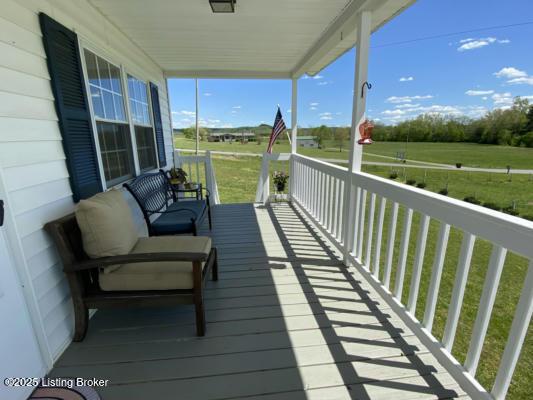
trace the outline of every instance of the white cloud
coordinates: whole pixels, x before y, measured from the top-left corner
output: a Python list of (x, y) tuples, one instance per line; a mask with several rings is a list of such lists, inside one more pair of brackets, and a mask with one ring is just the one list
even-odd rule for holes
[(508, 106), (512, 105), (513, 101), (512, 93), (508, 92), (504, 92), (506, 93), (496, 93), (492, 95), (492, 100), (494, 101), (494, 105), (497, 106)]
[(292, 110), (291, 109), (287, 109), (286, 112), (287, 113), (292, 113)]
[(312, 107), (311, 105), (310, 110), (317, 110), (317, 107), (313, 106)]
[(420, 104), (406, 103), (402, 103), (404, 104), (399, 104), (394, 107), (397, 109), (401, 109), (416, 108), (420, 106)]
[(486, 100), (489, 98), (486, 96), (481, 97), (482, 100)]
[(234, 109), (240, 109), (243, 107), (241, 105), (237, 105), (232, 107)]
[(193, 117), (196, 115), (196, 112), (194, 111), (180, 110), (182, 111), (173, 111), (172, 114), (177, 115), (182, 115), (186, 116)]
[(410, 76), (406, 77), (401, 77), (399, 80), (399, 82), (404, 82), (413, 81), (414, 79), (414, 77)]
[(311, 79), (319, 80), (324, 78), (323, 77), (323, 76), (318, 74), (316, 75)]
[(484, 38), (469, 38), (463, 39), (459, 41), (460, 46), (456, 49), (460, 52), (463, 52), (484, 47), (495, 43), (504, 44), (510, 43), (509, 39), (498, 40), (497, 38), (491, 37)]
[(481, 115), (487, 110), (483, 107), (479, 106), (473, 106), (465, 107), (449, 105), (436, 105), (422, 106), (418, 104), (411, 107), (404, 107), (398, 108), (396, 105), (395, 108), (382, 111), (383, 119), (390, 122), (395, 123), (404, 120), (414, 118), (422, 114), (428, 114), (446, 116), (453, 116), (468, 115), (472, 116), (477, 115)]
[(204, 96), (208, 97), (212, 96), (212, 93), (208, 92), (206, 92), (205, 91)]
[(533, 76), (528, 75), (526, 71), (520, 70), (513, 67), (505, 67), (499, 71), (494, 73), (497, 78), (503, 78), (507, 79), (506, 83), (515, 85), (518, 84), (522, 84), (533, 85)]
[(407, 113), (408, 112), (400, 109), (395, 109), (393, 110), (386, 110), (382, 112), (381, 113), (381, 114), (386, 115), (395, 116), (399, 115), (403, 115)]
[(525, 71), (519, 70), (513, 67), (504, 67), (499, 71), (494, 73), (495, 76), (499, 78), (503, 78), (510, 79), (518, 78), (527, 77), (528, 75)]
[(332, 120), (333, 118), (332, 113), (330, 112), (324, 112), (319, 114), (320, 120)]
[(430, 99), (434, 97), (431, 95), (425, 95), (419, 96), (421, 95), (417, 95), (415, 96), (392, 96), (386, 99), (386, 102), (391, 103), (408, 103), (413, 101), (414, 100), (421, 100)]
[(311, 108), (312, 107), (315, 107), (319, 105), (319, 103), (317, 102), (314, 102), (310, 103)]
[(317, 84), (319, 86), (324, 86), (329, 84), (332, 82), (326, 81), (322, 81)]
[(512, 79), (507, 81), (507, 83), (512, 84), (522, 84), (533, 85), (533, 76), (528, 76), (526, 77), (521, 77)]
[(465, 93), (466, 95), (471, 96), (484, 96), (489, 95), (494, 93), (494, 90), (467, 90)]

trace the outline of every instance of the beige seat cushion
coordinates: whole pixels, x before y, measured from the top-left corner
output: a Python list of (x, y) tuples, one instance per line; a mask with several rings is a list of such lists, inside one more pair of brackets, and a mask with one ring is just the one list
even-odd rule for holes
[[(191, 289), (193, 284), (192, 262), (144, 262), (142, 263), (124, 264), (111, 273), (100, 272), (99, 281), (101, 289), (107, 291), (154, 290)], [(208, 255), (211, 249), (211, 241), (210, 237), (192, 236), (161, 236), (157, 237), (140, 238), (131, 253), (182, 252), (198, 252)]]
[[(81, 200), (75, 212), (76, 218), (81, 231), (84, 250), (91, 258), (98, 258), (103, 257), (129, 254), (132, 250), (138, 240), (138, 233), (133, 221), (130, 209), (120, 190), (111, 190), (106, 192), (100, 193), (86, 200)], [(111, 271), (117, 267), (111, 267), (107, 269)]]

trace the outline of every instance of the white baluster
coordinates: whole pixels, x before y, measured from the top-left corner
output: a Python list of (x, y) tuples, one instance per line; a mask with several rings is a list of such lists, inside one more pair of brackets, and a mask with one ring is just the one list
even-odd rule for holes
[(447, 246), (449, 236), (450, 226), (441, 222), (437, 243), (436, 253), (433, 266), (431, 279), (427, 298), (423, 324), (426, 329), (431, 332), (433, 323), (438, 295), (444, 262)]
[(386, 204), (386, 198), (380, 197), (378, 217), (377, 223), (377, 227), (376, 240), (374, 252), (374, 263), (373, 276), (377, 279), (379, 279), (379, 275), (381, 250), (382, 239), (384, 220), (385, 216)]
[(517, 307), (506, 345), (492, 391), (492, 394), (496, 400), (503, 400), (506, 395), (517, 363), (520, 355), (524, 340), (527, 334), (533, 311), (533, 259), (529, 265), (527, 274), (519, 301)]
[(492, 252), (481, 298), (479, 305), (468, 352), (464, 366), (471, 375), (475, 376), (482, 348), (488, 327), (501, 275), (505, 261), (507, 250), (499, 246), (495, 245)]
[(464, 232), (463, 237), (458, 265), (457, 267), (455, 280), (443, 337), (442, 341), (446, 349), (451, 352), (452, 349), (464, 296), (470, 266), (472, 257), (475, 240), (475, 236), (467, 232)]
[(389, 288), (392, 268), (393, 254), (395, 243), (396, 227), (397, 223), (398, 211), (399, 206), (397, 202), (393, 202), (389, 227), (387, 246), (386, 261), (384, 269), (384, 278), (383, 283), (386, 288)]
[(405, 210), (404, 222), (402, 232), (399, 257), (395, 285), (395, 295), (400, 302), (402, 297), (407, 257), (410, 235), (412, 221), (413, 211), (410, 207)]
[(427, 240), (430, 217), (424, 214), (421, 214), (421, 218), (417, 240), (413, 270), (409, 294), (408, 305), (408, 311), (414, 316), (415, 314), (417, 301), (424, 258)]
[(368, 215), (367, 238), (366, 249), (366, 253), (364, 263), (369, 271), (371, 268), (371, 252), (372, 246), (373, 226), (375, 210), (376, 198), (376, 194), (371, 192), (370, 205)]
[(362, 252), (364, 233), (365, 216), (366, 208), (367, 190), (361, 190), (359, 200), (359, 217), (358, 226), (355, 228), (358, 229), (357, 244), (355, 256), (361, 260), (361, 264), (363, 265), (362, 258)]

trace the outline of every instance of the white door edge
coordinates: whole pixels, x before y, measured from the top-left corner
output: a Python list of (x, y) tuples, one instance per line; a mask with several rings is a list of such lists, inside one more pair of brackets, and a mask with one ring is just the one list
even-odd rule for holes
[(4, 178), (2, 167), (0, 167), (0, 198), (4, 200), (5, 206), (4, 225), (2, 228), (6, 243), (7, 250), (12, 258), (17, 279), (22, 287), (23, 298), (26, 309), (29, 314), (34, 335), (41, 354), (41, 358), (44, 364), (40, 370), (42, 370), (42, 376), (52, 369), (54, 362), (48, 343), (41, 314), (39, 308), (33, 285), (24, 254), (21, 240), (16, 228), (14, 216), (11, 211), (9, 195), (5, 189)]

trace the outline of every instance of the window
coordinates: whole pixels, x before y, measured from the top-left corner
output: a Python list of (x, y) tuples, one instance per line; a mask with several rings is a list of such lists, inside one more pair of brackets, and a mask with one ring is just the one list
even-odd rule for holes
[(92, 102), (105, 178), (109, 188), (133, 177), (134, 173), (133, 153), (128, 121), (126, 117), (120, 69), (89, 51), (84, 49), (90, 93)]
[(147, 84), (146, 83), (128, 74), (128, 92), (131, 118), (134, 126), (140, 170), (143, 172), (157, 167), (154, 135), (149, 112)]

